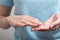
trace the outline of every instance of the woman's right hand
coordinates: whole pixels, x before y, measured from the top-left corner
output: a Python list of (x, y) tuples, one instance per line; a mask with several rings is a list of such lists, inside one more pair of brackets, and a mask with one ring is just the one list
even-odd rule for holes
[(42, 24), (42, 22), (41, 22), (36, 18), (26, 15), (19, 15), (21, 16), (17, 15), (13, 15), (8, 17), (7, 16), (7, 21), (9, 24), (10, 25), (16, 27), (21, 27), (30, 26), (34, 27), (35, 25), (35, 27)]

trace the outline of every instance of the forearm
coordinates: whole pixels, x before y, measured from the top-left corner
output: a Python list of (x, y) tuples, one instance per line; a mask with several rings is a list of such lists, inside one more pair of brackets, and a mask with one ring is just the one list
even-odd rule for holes
[(6, 19), (10, 14), (12, 7), (9, 7), (0, 5), (0, 28), (6, 29), (10, 27), (10, 26), (7, 21)]
[(6, 18), (8, 17), (0, 16), (0, 28), (5, 29), (9, 28), (10, 26), (8, 23)]

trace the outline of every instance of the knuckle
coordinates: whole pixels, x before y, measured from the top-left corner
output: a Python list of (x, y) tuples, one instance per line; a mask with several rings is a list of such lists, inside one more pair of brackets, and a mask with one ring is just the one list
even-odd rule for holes
[(21, 16), (20, 19), (22, 19), (22, 20), (26, 18), (23, 16)]
[(14, 26), (17, 26), (18, 25), (17, 21), (16, 21), (12, 22), (13, 27)]

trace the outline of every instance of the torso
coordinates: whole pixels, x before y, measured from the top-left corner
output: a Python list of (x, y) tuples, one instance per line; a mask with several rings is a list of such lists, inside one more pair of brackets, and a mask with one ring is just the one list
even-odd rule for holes
[[(56, 12), (58, 8), (57, 8), (58, 7), (59, 0), (14, 0), (15, 3), (15, 13), (16, 15), (27, 15), (38, 18), (38, 19), (43, 22), (46, 21), (50, 16)], [(43, 39), (46, 36), (46, 38), (54, 37), (54, 39), (57, 34), (59, 34), (60, 31), (60, 29), (56, 30), (56, 31), (38, 32), (37, 30), (36, 32), (32, 32), (30, 31), (30, 27), (29, 26), (25, 28), (21, 27), (21, 28), (15, 28), (16, 29), (15, 35), (17, 40), (18, 38), (22, 40), (40, 40), (40, 38)], [(19, 37), (17, 38), (17, 37)], [(56, 34), (56, 35), (55, 34)], [(57, 37), (58, 37), (58, 36)], [(51, 39), (52, 39), (52, 38)]]

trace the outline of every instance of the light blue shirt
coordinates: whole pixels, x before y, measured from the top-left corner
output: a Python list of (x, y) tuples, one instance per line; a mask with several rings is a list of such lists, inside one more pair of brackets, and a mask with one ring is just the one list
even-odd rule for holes
[[(60, 0), (0, 0), (0, 5), (3, 5), (8, 7), (12, 7), (14, 2), (15, 10), (15, 15), (27, 15), (37, 18), (41, 21), (44, 22), (52, 15), (56, 12), (59, 11), (60, 8), (58, 7), (60, 6), (59, 3)], [(15, 28), (15, 40), (60, 40), (60, 28), (56, 29), (58, 30), (52, 31), (45, 31), (47, 32), (36, 31), (32, 32), (30, 28), (32, 27), (28, 26), (26, 27), (19, 27)], [(7, 1), (8, 1), (8, 2), (7, 3)]]

